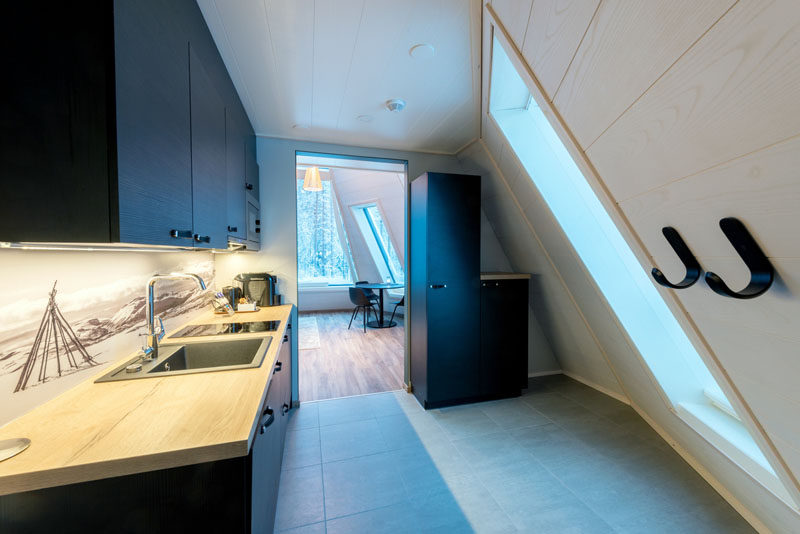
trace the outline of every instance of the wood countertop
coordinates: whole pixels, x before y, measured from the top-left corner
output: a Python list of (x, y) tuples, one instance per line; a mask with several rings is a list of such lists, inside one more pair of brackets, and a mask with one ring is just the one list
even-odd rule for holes
[(274, 337), (260, 367), (101, 383), (94, 382), (98, 377), (137, 355), (132, 353), (106, 367), (75, 387), (0, 428), (0, 439), (27, 437), (32, 441), (30, 447), (20, 454), (0, 463), (0, 495), (243, 456), (248, 454), (273, 368), (290, 315), (292, 305), (283, 305), (230, 316), (206, 312), (186, 324), (201, 324), (280, 320), (278, 331), (188, 338), (167, 338), (161, 343), (172, 342), (189, 343), (222, 340)]
[(492, 280), (515, 279), (530, 279), (532, 274), (524, 273), (495, 272), (482, 272), (480, 276), (480, 280)]

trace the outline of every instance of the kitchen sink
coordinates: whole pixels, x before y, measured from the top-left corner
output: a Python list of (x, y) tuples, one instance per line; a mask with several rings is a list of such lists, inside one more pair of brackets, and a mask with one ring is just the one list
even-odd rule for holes
[(153, 361), (145, 361), (139, 356), (125, 363), (99, 378), (95, 382), (103, 382), (206, 372), (260, 367), (272, 340), (271, 336), (266, 338), (213, 342), (176, 344), (164, 344), (159, 347), (159, 357)]

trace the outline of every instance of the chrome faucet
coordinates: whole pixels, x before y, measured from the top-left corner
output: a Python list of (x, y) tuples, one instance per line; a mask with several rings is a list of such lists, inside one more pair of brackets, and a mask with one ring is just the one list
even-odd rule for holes
[(158, 343), (164, 337), (165, 333), (163, 322), (159, 316), (159, 327), (157, 331), (155, 325), (154, 302), (154, 288), (156, 281), (164, 279), (185, 279), (194, 280), (202, 290), (206, 290), (206, 285), (202, 278), (196, 274), (186, 273), (172, 273), (164, 275), (158, 274), (151, 277), (147, 284), (146, 307), (146, 345), (142, 348), (143, 354), (142, 359), (148, 361), (155, 360), (158, 356)]

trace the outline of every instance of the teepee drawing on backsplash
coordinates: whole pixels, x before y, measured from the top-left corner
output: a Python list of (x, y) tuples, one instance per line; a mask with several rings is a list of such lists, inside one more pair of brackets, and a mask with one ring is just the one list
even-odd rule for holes
[[(58, 377), (62, 376), (66, 371), (79, 369), (83, 366), (90, 367), (99, 364), (88, 353), (69, 324), (64, 317), (55, 300), (57, 279), (50, 293), (49, 300), (29, 355), (22, 369), (19, 380), (13, 392), (27, 389), (29, 380), (35, 371), (38, 362), (37, 383), (42, 383), (48, 381), (48, 376), (54, 377), (52, 366), (53, 362)], [(49, 363), (52, 369), (47, 369)]]

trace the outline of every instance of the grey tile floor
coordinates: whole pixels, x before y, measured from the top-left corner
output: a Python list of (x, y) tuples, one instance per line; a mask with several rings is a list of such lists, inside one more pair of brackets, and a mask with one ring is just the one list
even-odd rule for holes
[(412, 396), (400, 391), (301, 404), (290, 420), (280, 485), (275, 531), (294, 534), (473, 533), (741, 533), (754, 530), (628, 406), (564, 376), (558, 375), (536, 380), (523, 397), (424, 412)]

